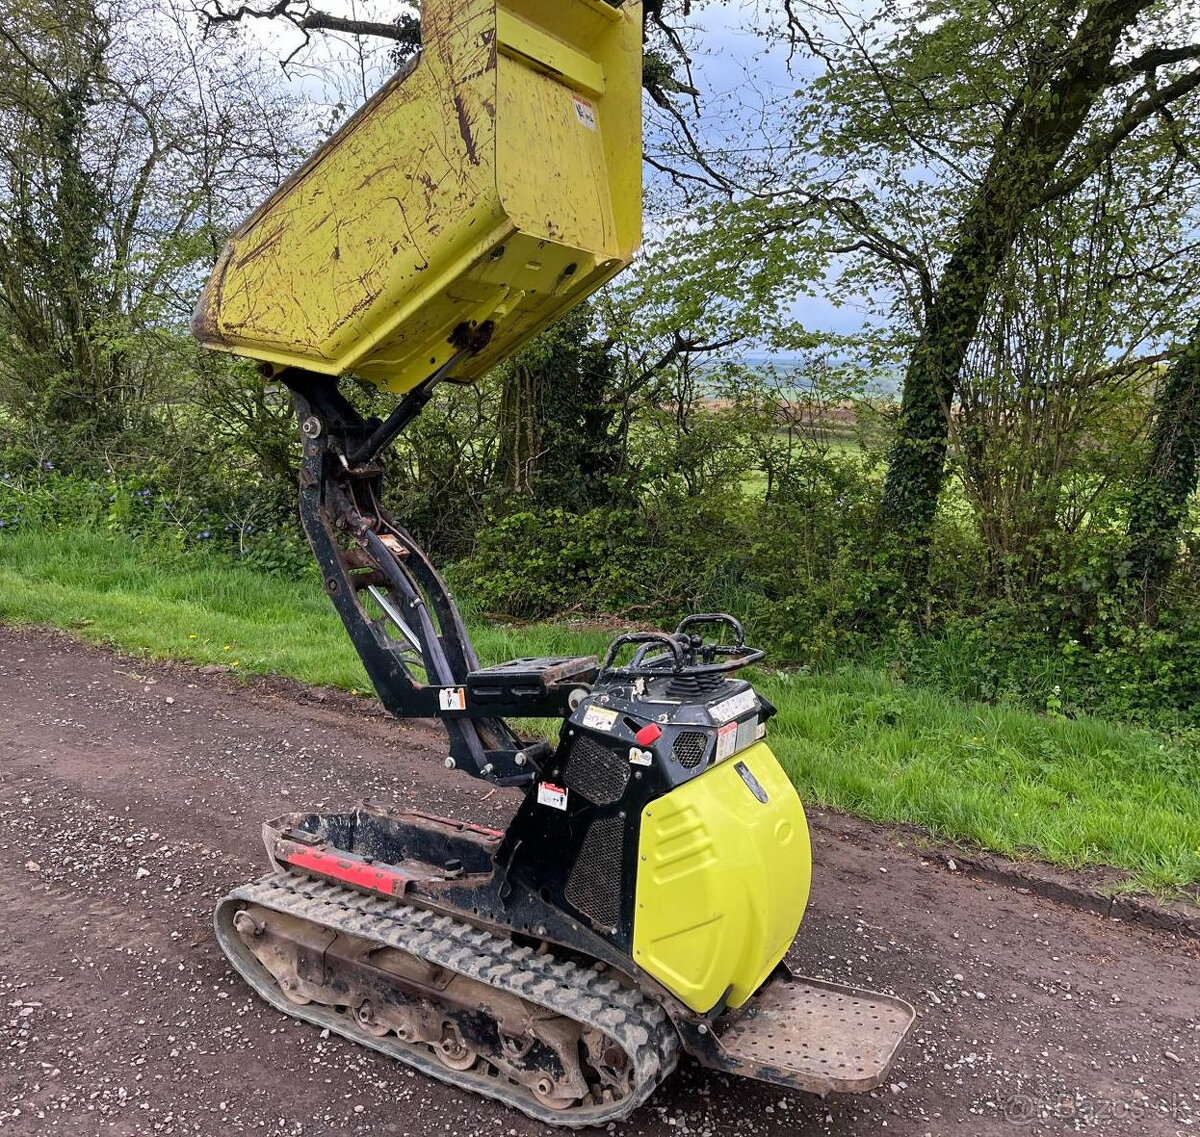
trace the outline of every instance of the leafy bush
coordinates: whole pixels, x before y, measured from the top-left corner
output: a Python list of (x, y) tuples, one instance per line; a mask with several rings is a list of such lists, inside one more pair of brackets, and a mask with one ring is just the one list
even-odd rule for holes
[(736, 558), (741, 581), (742, 603), (733, 602), (758, 640), (770, 649), (776, 661), (821, 665), (860, 649), (880, 620), (879, 562), (873, 557), (875, 504), (878, 490), (874, 468), (858, 457), (835, 454), (797, 456), (777, 473), (777, 486), (770, 502), (746, 512), (751, 524), (745, 545), (728, 550)]
[(224, 477), (181, 478), (178, 471), (162, 464), (104, 478), (60, 472), (50, 461), (36, 467), (11, 462), (0, 474), (0, 532), (16, 528), (39, 529), (69, 528), (100, 529), (128, 534), (155, 544), (159, 549), (210, 549), (268, 573), (293, 577), (316, 571), (298, 522), (293, 503), (264, 481), (234, 470), (226, 471)]
[(1200, 623), (1195, 616), (1172, 627), (1150, 627), (1116, 620), (1094, 624), (1087, 635), (1078, 637), (1032, 618), (1028, 607), (997, 602), (980, 614), (954, 616), (934, 634), (899, 628), (865, 654), (873, 665), (886, 666), (893, 676), (910, 684), (937, 690), (956, 698), (1021, 706), (1055, 716), (1073, 717), (1085, 713), (1156, 727), (1180, 738), (1200, 731)]
[(517, 512), (481, 531), (475, 553), (452, 566), (447, 576), (458, 590), (468, 593), (482, 610), (528, 618), (571, 610), (594, 612), (620, 610), (640, 604), (647, 571), (653, 571), (654, 554), (646, 530), (637, 514), (619, 510), (593, 510), (572, 515), (561, 509)]
[[(1200, 740), (1200, 546), (1191, 534), (1153, 626), (1135, 621), (1121, 572), (1125, 539), (1119, 515), (1076, 533), (1045, 533), (1024, 552), (1028, 562), (997, 573), (964, 500), (947, 493), (937, 523), (930, 574), (920, 610), (893, 608), (898, 559), (876, 536), (879, 468), (859, 450), (802, 451), (774, 457), (769, 497), (740, 464), (698, 463), (680, 476), (663, 435), (655, 435), (655, 459), (641, 466), (638, 504), (574, 511), (488, 488), (486, 464), (463, 448), (444, 470), (425, 458), (406, 472), (399, 460), (392, 505), (437, 545), (453, 587), (473, 610), (524, 619), (565, 615), (617, 615), (646, 626), (671, 626), (688, 611), (721, 610), (742, 618), (751, 641), (768, 649), (772, 663), (825, 670), (864, 660), (908, 684), (964, 699), (1021, 706), (1055, 718), (1090, 713), (1155, 727), (1181, 739)], [(316, 569), (296, 517), (294, 489), (285, 477), (268, 477), (244, 451), (212, 444), (68, 471), (25, 450), (0, 452), (0, 530), (68, 528), (130, 534), (160, 557), (214, 555), (278, 577), (316, 576)], [(435, 423), (451, 423), (460, 442), (477, 432), (477, 408), (457, 392)], [(446, 441), (421, 435), (416, 440), (434, 457), (447, 452)], [(677, 453), (705, 449), (693, 437)]]
[(109, 512), (110, 494), (108, 484), (95, 480), (61, 475), (49, 461), (42, 469), (4, 469), (0, 474), (0, 530), (7, 528), (37, 528), (60, 525), (94, 525), (102, 522)]

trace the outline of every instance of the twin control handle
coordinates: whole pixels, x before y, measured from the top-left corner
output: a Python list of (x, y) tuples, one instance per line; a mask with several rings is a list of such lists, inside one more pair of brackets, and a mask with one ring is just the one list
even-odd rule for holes
[[(732, 671), (763, 658), (763, 650), (745, 647), (743, 626), (735, 617), (724, 613), (701, 613), (686, 617), (672, 634), (657, 632), (643, 632), (623, 634), (612, 641), (600, 666), (598, 680), (609, 678), (660, 678), (668, 674), (686, 674), (693, 675)], [(733, 631), (734, 644), (706, 643), (700, 634), (689, 632), (690, 628), (721, 623)], [(623, 666), (613, 666), (621, 648), (631, 645), (639, 645), (631, 661)], [(647, 652), (655, 645), (667, 648), (666, 652), (647, 657)]]

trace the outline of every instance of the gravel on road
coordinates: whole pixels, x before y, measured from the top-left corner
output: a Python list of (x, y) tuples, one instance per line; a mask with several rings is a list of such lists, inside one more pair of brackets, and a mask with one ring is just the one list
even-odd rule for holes
[[(47, 1134), (548, 1135), (551, 1130), (510, 1110), (469, 1096), (268, 1008), (235, 977), (213, 940), (210, 914), (219, 895), (265, 871), (259, 823), (292, 808), (342, 807), (364, 799), (501, 826), (519, 799), (443, 769), (444, 745), (437, 725), (391, 721), (370, 701), (274, 679), (242, 683), (232, 676), (133, 660), (41, 630), (0, 628), (0, 890), (5, 942), (0, 960), (0, 1132), (18, 1137)], [(916, 1004), (919, 1016), (886, 1085), (868, 1095), (818, 1099), (706, 1071), (689, 1060), (620, 1130), (631, 1137), (761, 1135), (1191, 1134), (1200, 1129), (1200, 945), (964, 877), (913, 850), (910, 835), (843, 818), (828, 821), (813, 808), (814, 898), (788, 961), (801, 974), (898, 994)]]

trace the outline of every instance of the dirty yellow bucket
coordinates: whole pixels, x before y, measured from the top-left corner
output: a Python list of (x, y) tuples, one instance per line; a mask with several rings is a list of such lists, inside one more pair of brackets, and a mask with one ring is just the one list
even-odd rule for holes
[(455, 367), (457, 378), (476, 378), (630, 262), (641, 236), (641, 4), (592, 0), (424, 0), (421, 51), (414, 65), (392, 79), (243, 224), (228, 242), (192, 320), (202, 344), (264, 361), (336, 375), (352, 371), (395, 393), (411, 389), (456, 352), (449, 341), (458, 325), (494, 323), (493, 337), (484, 351)]

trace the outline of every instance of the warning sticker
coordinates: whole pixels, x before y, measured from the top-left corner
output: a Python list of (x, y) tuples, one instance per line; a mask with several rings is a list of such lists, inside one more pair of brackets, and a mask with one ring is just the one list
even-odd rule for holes
[(715, 760), (720, 761), (732, 755), (736, 748), (738, 727), (736, 723), (730, 723), (718, 729)]
[(439, 688), (439, 700), (440, 708), (445, 711), (464, 710), (466, 705), (465, 688), (460, 687), (456, 688)]
[(617, 711), (592, 705), (588, 707), (584, 714), (582, 725), (586, 728), (608, 732), (612, 731), (617, 719)]
[(588, 129), (593, 131), (597, 130), (597, 123), (594, 105), (590, 102), (574, 94), (573, 102), (576, 115), (580, 123)]
[(539, 804), (566, 811), (568, 796), (568, 789), (547, 782), (538, 785), (537, 792), (537, 800)]
[(709, 712), (715, 722), (723, 722), (741, 715), (757, 707), (757, 699), (753, 690), (748, 688), (740, 693), (710, 707)]
[(651, 766), (653, 757), (652, 751), (643, 749), (636, 747), (631, 747), (628, 753), (629, 761), (632, 764), (642, 766)]

